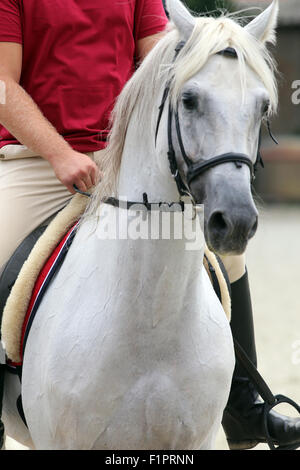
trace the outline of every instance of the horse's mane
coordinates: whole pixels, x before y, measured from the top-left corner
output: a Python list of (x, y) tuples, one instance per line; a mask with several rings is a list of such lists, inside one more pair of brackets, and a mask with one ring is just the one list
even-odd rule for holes
[[(173, 64), (175, 46), (179, 41), (179, 34), (172, 24), (168, 25), (166, 34), (151, 51), (125, 86), (118, 98), (111, 117), (112, 127), (110, 133), (107, 147), (101, 154), (99, 165), (104, 174), (103, 179), (95, 189), (87, 214), (95, 213), (102, 199), (116, 193), (117, 183), (127, 129), (134, 110), (138, 114), (135, 120), (137, 124), (148, 122), (153, 115), (153, 103), (157, 101), (159, 94), (168, 79), (171, 78), (171, 101), (176, 102), (183, 84), (198, 72), (206, 63), (209, 57), (230, 46), (236, 50), (240, 67), (242, 90), (246, 88), (246, 65), (250, 66), (259, 77), (269, 93), (270, 99), (269, 114), (274, 113), (277, 108), (277, 86), (275, 76), (276, 66), (265, 44), (257, 40), (240, 25), (238, 16), (232, 20), (232, 15), (224, 14), (220, 18), (206, 17), (197, 17), (193, 32)], [(156, 115), (151, 121), (154, 128), (158, 109), (155, 109)]]

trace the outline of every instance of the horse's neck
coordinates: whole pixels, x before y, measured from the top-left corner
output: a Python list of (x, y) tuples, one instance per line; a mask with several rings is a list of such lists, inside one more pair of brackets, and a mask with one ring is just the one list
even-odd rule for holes
[[(180, 313), (185, 302), (195, 302), (195, 297), (199, 297), (203, 259), (204, 243), (196, 250), (191, 249), (187, 233), (183, 229), (183, 235), (181, 239), (172, 238), (167, 240), (132, 240), (120, 241), (114, 255), (118, 276), (125, 292), (130, 292), (135, 297), (132, 290), (147, 289), (153, 293), (153, 298), (166, 299), (166, 310), (170, 310), (167, 305), (171, 298), (172, 310)], [(154, 137), (150, 130), (150, 124), (144, 130), (143, 135), (139, 135), (141, 128), (133, 117), (129, 125), (123, 153), (119, 178), (118, 195), (120, 199), (125, 198), (130, 201), (143, 202), (143, 193), (147, 193), (149, 202), (175, 202), (179, 200), (179, 196), (176, 185), (170, 173), (167, 155), (156, 156)], [(123, 213), (123, 218), (130, 217), (129, 213), (122, 209), (112, 209), (111, 217), (115, 217), (114, 210)], [(183, 222), (185, 214), (177, 212), (179, 224)], [(148, 211), (147, 219), (151, 219), (151, 215)], [(159, 310), (163, 312), (164, 308), (156, 308)], [(113, 263), (112, 256), (109, 263)]]
[(147, 193), (150, 202), (155, 202), (160, 201), (169, 202), (178, 201), (179, 197), (176, 185), (170, 173), (167, 154), (158, 156), (155, 149), (153, 132), (151, 132), (151, 123), (149, 122), (142, 126), (138, 121), (135, 111), (129, 124), (123, 152), (119, 178), (119, 183), (118, 192), (120, 198), (126, 198), (127, 200), (142, 201), (142, 197), (143, 193)]
[[(124, 317), (119, 319), (120, 327), (124, 327), (122, 319), (128, 324), (128, 309), (123, 306), (129, 305), (134, 317), (137, 311), (142, 312), (147, 323), (151, 317), (153, 324), (171, 315), (174, 320), (180, 321), (187, 312), (195, 312), (195, 305), (199, 306), (204, 299), (204, 284), (202, 275), (203, 263), (203, 245), (201, 239), (197, 250), (192, 249), (191, 241), (184, 230), (182, 238), (176, 239), (173, 235), (173, 225), (170, 225), (171, 237), (167, 239), (153, 237), (145, 238), (135, 237), (140, 229), (139, 224), (144, 224), (152, 227), (152, 222), (159, 213), (147, 211), (144, 215), (140, 213), (117, 208), (105, 204), (102, 208), (103, 221), (99, 219), (97, 233), (94, 237), (94, 245), (92, 249), (93, 260), (101, 260), (99, 273), (106, 279), (114, 279), (112, 288), (114, 291), (111, 295), (120, 303), (119, 308), (124, 311)], [(101, 227), (105, 230), (111, 220), (113, 225), (118, 225), (119, 233), (128, 235), (127, 239), (114, 239), (113, 243), (99, 242)], [(184, 213), (177, 212), (178, 222), (183, 221)]]
[(180, 321), (184, 318), (187, 311), (191, 312), (191, 306), (200, 305), (203, 292), (203, 283), (201, 267), (203, 253), (186, 250), (184, 244), (179, 241), (170, 240), (162, 241), (144, 240), (146, 241), (128, 243), (125, 252), (125, 262), (120, 271), (120, 262), (119, 265), (119, 276), (122, 280), (123, 291), (130, 293), (130, 305), (135, 298), (135, 308), (142, 313), (147, 305), (144, 319), (148, 322), (150, 314), (153, 325), (162, 319), (171, 316), (176, 321)]

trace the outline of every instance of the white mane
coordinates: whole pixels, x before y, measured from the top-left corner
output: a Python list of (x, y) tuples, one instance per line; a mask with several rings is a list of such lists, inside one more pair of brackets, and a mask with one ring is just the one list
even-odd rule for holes
[(278, 99), (275, 75), (276, 68), (273, 60), (265, 45), (256, 39), (239, 24), (238, 19), (233, 20), (227, 14), (218, 18), (206, 17), (200, 17), (196, 19), (196, 24), (190, 37), (176, 59), (175, 63), (172, 63), (176, 46), (180, 39), (177, 30), (170, 24), (166, 35), (159, 41), (124, 87), (116, 103), (111, 120), (113, 124), (109, 137), (108, 146), (101, 156), (100, 167), (104, 173), (104, 177), (96, 188), (87, 212), (88, 215), (94, 213), (103, 198), (116, 194), (117, 181), (128, 125), (134, 109), (137, 114), (136, 121), (137, 125), (149, 122), (151, 117), (153, 133), (158, 111), (157, 107), (153, 108), (153, 103), (156, 103), (166, 81), (171, 78), (171, 100), (175, 103), (185, 82), (201, 70), (211, 56), (228, 47), (234, 48), (238, 56), (242, 89), (245, 89), (246, 77), (246, 65), (250, 66), (262, 81), (270, 96), (269, 114), (276, 112)]

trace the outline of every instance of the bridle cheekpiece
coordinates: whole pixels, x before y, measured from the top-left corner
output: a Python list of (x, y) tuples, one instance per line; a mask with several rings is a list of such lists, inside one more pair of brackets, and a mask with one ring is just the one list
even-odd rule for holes
[[(231, 152), (222, 154), (207, 160), (201, 160), (194, 162), (189, 158), (185, 150), (182, 138), (178, 112), (178, 103), (175, 111), (169, 99), (168, 118), (168, 158), (171, 173), (176, 183), (180, 196), (188, 195), (193, 200), (189, 187), (191, 182), (197, 177), (209, 169), (216, 166), (224, 163), (233, 162), (239, 169), (243, 165), (247, 165), (250, 171), (251, 183), (254, 181), (256, 172), (259, 164), (264, 167), (262, 157), (260, 152), (261, 136), (261, 128), (260, 130), (256, 162), (253, 164), (250, 158), (245, 154)], [(187, 166), (186, 183), (183, 180), (178, 167), (172, 137), (172, 123), (174, 118), (175, 121), (176, 134), (182, 157)], [(168, 80), (164, 90), (161, 103), (159, 107), (159, 111), (155, 133), (155, 145), (156, 143), (159, 127), (165, 104), (169, 95), (172, 80)], [(234, 58), (238, 57), (235, 49), (229, 47), (217, 53), (218, 54), (228, 56)], [(185, 45), (185, 41), (181, 41), (177, 45), (175, 49), (174, 63), (179, 53)], [(269, 121), (267, 121), (269, 133), (272, 139), (277, 143), (271, 133)]]

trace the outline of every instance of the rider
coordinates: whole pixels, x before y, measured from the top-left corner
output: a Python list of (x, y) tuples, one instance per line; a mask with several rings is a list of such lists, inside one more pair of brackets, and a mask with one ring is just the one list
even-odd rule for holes
[[(110, 112), (117, 96), (135, 69), (137, 62), (143, 58), (159, 38), (167, 23), (161, 0), (137, 0), (121, 2), (113, 0), (65, 0), (61, 2), (42, 0), (0, 0), (0, 121), (2, 125), (0, 129), (0, 210), (1, 226), (6, 228), (1, 234), (0, 263), (0, 273), (13, 252), (26, 236), (65, 205), (72, 196), (74, 183), (81, 190), (86, 191), (95, 184), (99, 176), (99, 170), (93, 160), (96, 153), (105, 147)], [(3, 389), (4, 366), (0, 367), (0, 400)], [(0, 440), (3, 440), (3, 424), (2, 429)], [(5, 358), (2, 350), (2, 364)]]
[[(115, 99), (133, 72), (137, 61), (143, 58), (163, 33), (167, 22), (161, 0), (134, 0), (130, 2), (120, 2), (109, 0), (66, 0), (58, 3), (45, 0), (0, 0), (0, 123), (0, 214), (2, 227), (6, 227), (6, 231), (2, 233), (0, 249), (0, 274), (13, 251), (25, 237), (65, 205), (74, 194), (73, 183), (82, 191), (87, 191), (99, 178), (99, 169), (93, 160), (96, 152), (104, 148), (110, 113)], [(256, 404), (257, 394), (241, 369), (236, 366), (229, 402), (224, 416), (223, 425), (228, 438), (232, 440), (254, 441), (261, 436), (262, 409), (260, 404)], [(230, 257), (225, 261), (232, 285), (232, 327), (233, 333), (252, 359), (256, 362), (251, 305), (244, 257)], [(270, 417), (271, 433), (279, 443), (300, 441), (300, 431), (295, 422), (284, 416), (274, 414)], [(4, 369), (3, 364), (0, 368), (0, 418), (1, 415)], [(4, 438), (4, 430), (0, 420), (0, 440)]]

